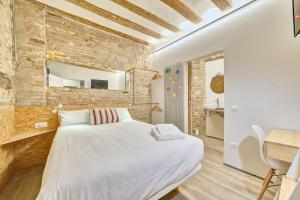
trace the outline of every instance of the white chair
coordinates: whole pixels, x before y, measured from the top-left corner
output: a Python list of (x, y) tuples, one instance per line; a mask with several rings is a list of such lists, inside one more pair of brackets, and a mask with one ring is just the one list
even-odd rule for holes
[(273, 159), (267, 157), (265, 152), (264, 143), (266, 135), (267, 135), (260, 126), (256, 125), (253, 125), (252, 128), (253, 129), (255, 133), (259, 143), (260, 153), (261, 158), (264, 163), (269, 167), (270, 167), (270, 170), (264, 180), (263, 187), (258, 197), (258, 200), (262, 199), (263, 196), (268, 187), (270, 187), (270, 185), (269, 185), (273, 176), (278, 176), (275, 171), (286, 172), (286, 167), (281, 161)]

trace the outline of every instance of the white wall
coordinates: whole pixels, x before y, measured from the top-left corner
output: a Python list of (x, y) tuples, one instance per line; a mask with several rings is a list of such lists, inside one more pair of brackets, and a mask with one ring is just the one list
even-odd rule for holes
[(160, 107), (164, 110), (161, 112), (152, 112), (152, 123), (155, 124), (164, 123), (165, 121), (165, 115), (164, 108), (165, 104), (164, 97), (164, 66), (160, 66), (162, 67), (154, 67), (153, 70), (159, 71), (160, 75), (162, 75), (163, 76), (159, 79), (155, 80), (152, 81), (152, 102), (157, 103), (159, 103)]
[(76, 80), (84, 80), (85, 82), (85, 88), (91, 88), (91, 79), (106, 80), (108, 80), (108, 89), (111, 90), (124, 90), (125, 88), (125, 72), (112, 72), (100, 70), (92, 69), (64, 63), (52, 61), (48, 61), (47, 67), (51, 70), (51, 74), (67, 79)]
[(206, 92), (205, 96), (206, 98), (205, 103), (210, 104), (215, 104), (217, 103), (217, 99), (219, 99), (219, 104), (220, 108), (224, 108), (224, 93), (222, 94), (218, 94), (212, 91), (210, 85), (212, 78), (218, 74), (224, 74), (224, 59), (219, 59), (217, 60), (216, 60), (208, 62), (205, 63), (205, 68), (206, 88)]
[[(154, 67), (153, 71), (154, 70), (159, 71), (160, 75), (162, 76), (160, 79), (152, 81), (152, 101), (155, 103), (159, 103), (159, 104), (163, 110), (162, 112), (152, 112), (152, 124), (166, 123), (165, 122), (165, 112), (164, 105), (165, 107), (164, 94), (165, 89), (164, 84), (164, 67)], [(184, 132), (188, 134), (188, 70), (187, 63), (184, 63), (185, 69), (184, 67), (183, 74), (183, 84), (184, 92), (183, 90), (184, 106)]]
[[(266, 169), (259, 158), (258, 149), (258, 144), (251, 129), (251, 124), (260, 124), (267, 132), (274, 128), (280, 128), (300, 130), (300, 38), (293, 38), (292, 0), (260, 0), (255, 3), (224, 19), (159, 52), (154, 55), (155, 66), (163, 66), (181, 61), (188, 60), (222, 50), (225, 52), (225, 141), (224, 163), (264, 177)], [(233, 105), (239, 106), (239, 112), (230, 111)], [(240, 145), (236, 148), (231, 147), (232, 141)]]

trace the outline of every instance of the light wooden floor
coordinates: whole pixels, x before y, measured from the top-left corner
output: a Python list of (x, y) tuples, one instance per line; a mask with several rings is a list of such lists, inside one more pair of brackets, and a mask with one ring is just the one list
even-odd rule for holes
[[(245, 200), (255, 200), (259, 192), (262, 182), (262, 180), (234, 169), (227, 166), (223, 165), (223, 142), (220, 140), (209, 138), (201, 136), (205, 144), (205, 158), (203, 162), (203, 167), (201, 171), (191, 178), (179, 188), (179, 191), (173, 191), (160, 200)], [(7, 186), (0, 195), (0, 200), (34, 200), (39, 190), (43, 169), (43, 167), (36, 167), (30, 169), (19, 171), (14, 174)], [(264, 200), (272, 200), (275, 192), (267, 191)]]

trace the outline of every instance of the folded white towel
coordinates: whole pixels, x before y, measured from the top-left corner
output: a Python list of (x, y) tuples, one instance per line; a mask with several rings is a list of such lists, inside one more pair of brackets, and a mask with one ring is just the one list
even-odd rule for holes
[(156, 127), (160, 135), (165, 136), (174, 136), (178, 135), (183, 134), (175, 125), (171, 124), (157, 124)]
[[(180, 131), (176, 126), (172, 125), (167, 125), (169, 126), (157, 126), (152, 128), (152, 133), (151, 133), (154, 138), (159, 141), (175, 140), (179, 139), (183, 139), (185, 138), (185, 134)], [(161, 130), (161, 131), (158, 129), (159, 127)]]

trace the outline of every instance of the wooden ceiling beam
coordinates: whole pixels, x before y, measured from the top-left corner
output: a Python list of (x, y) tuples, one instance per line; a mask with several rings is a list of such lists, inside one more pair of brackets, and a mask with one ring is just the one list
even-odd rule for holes
[(136, 5), (132, 3), (127, 0), (110, 0), (121, 6), (135, 13), (136, 14), (141, 16), (163, 27), (173, 32), (179, 32), (180, 30), (179, 28), (175, 26), (163, 19), (159, 17)]
[(232, 8), (232, 4), (231, 0), (211, 0), (221, 11), (225, 11), (231, 8)]
[(201, 17), (197, 14), (180, 0), (160, 0), (164, 3), (173, 9), (187, 19), (195, 24), (201, 22)]
[(157, 39), (161, 39), (163, 37), (161, 34), (147, 28), (129, 20), (106, 10), (96, 6), (97, 5), (92, 4), (85, 0), (66, 0), (80, 7), (100, 16), (108, 19), (126, 27), (128, 27), (132, 29), (140, 32), (155, 38)]
[(50, 6), (47, 6), (47, 12), (51, 14), (57, 15), (57, 13), (62, 14), (62, 16), (75, 21), (86, 25), (102, 31), (107, 32), (114, 35), (130, 40), (141, 44), (144, 45), (150, 45), (148, 42), (132, 36), (126, 34), (121, 32), (104, 26), (96, 23), (94, 22), (78, 16), (71, 14), (60, 9), (55, 8)]

